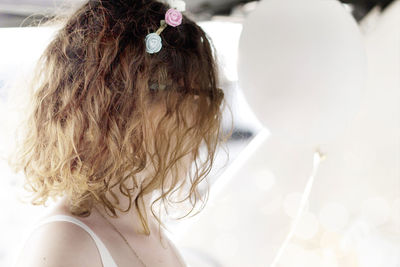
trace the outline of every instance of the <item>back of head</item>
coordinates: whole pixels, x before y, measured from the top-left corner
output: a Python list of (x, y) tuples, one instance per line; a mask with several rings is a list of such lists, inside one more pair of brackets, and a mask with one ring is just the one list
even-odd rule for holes
[[(163, 48), (156, 54), (147, 54), (145, 41), (146, 35), (157, 30), (169, 6), (156, 1), (132, 0), (98, 0), (86, 2), (65, 20), (38, 62), (36, 73), (31, 85), (32, 97), (26, 119), (23, 123), (23, 138), (10, 162), (15, 171), (24, 170), (26, 182), (34, 193), (32, 203), (37, 205), (45, 203), (49, 197), (53, 198), (65, 194), (70, 198), (71, 212), (81, 216), (89, 216), (94, 201), (100, 202), (115, 215), (115, 208), (120, 209), (106, 194), (111, 187), (117, 186), (131, 200), (131, 193), (124, 183), (130, 179), (137, 185), (136, 190), (140, 190), (133, 201), (140, 214), (139, 202), (145, 195), (160, 189), (160, 199), (164, 200), (178, 188), (189, 188), (185, 199), (195, 205), (199, 197), (197, 186), (207, 175), (212, 167), (217, 146), (222, 141), (220, 128), (224, 98), (224, 92), (217, 87), (217, 70), (211, 43), (207, 35), (195, 22), (183, 15), (182, 24), (177, 27), (166, 27), (161, 34)], [(180, 160), (189, 155), (192, 162), (199, 160), (202, 146), (207, 152), (203, 164), (195, 164), (196, 170), (190, 180), (179, 172)], [(150, 165), (154, 167), (154, 172), (141, 186), (135, 176)], [(146, 230), (148, 225), (143, 220), (143, 225)]]

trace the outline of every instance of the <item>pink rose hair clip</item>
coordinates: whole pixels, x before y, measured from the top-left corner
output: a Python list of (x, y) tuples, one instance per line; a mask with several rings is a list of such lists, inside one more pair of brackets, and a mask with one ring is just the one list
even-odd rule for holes
[(181, 0), (173, 0), (171, 4), (170, 4), (172, 8), (168, 9), (165, 15), (165, 19), (160, 21), (160, 26), (156, 32), (150, 33), (146, 36), (145, 40), (146, 46), (146, 52), (152, 54), (157, 53), (161, 50), (162, 46), (162, 41), (160, 35), (163, 30), (169, 25), (173, 27), (179, 26), (182, 22), (182, 15), (181, 11), (185, 11), (185, 2)]

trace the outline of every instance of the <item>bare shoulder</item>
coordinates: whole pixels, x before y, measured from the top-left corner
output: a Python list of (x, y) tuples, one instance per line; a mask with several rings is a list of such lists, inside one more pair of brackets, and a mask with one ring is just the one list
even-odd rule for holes
[(95, 243), (89, 234), (82, 228), (72, 223), (63, 221), (54, 221), (40, 226), (35, 229), (25, 243), (23, 248), (19, 253), (16, 267), (64, 267), (75, 266), (102, 267), (101, 259)]

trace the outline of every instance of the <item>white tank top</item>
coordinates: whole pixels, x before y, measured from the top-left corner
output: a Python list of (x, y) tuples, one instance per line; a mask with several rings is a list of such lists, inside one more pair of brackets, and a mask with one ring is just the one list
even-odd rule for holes
[(34, 226), (37, 227), (46, 223), (52, 222), (55, 221), (65, 221), (73, 223), (79, 226), (85, 230), (91, 236), (95, 243), (98, 249), (102, 261), (103, 267), (118, 267), (108, 250), (104, 244), (96, 234), (85, 224), (81, 221), (73, 217), (66, 215), (54, 215), (40, 221), (39, 223)]

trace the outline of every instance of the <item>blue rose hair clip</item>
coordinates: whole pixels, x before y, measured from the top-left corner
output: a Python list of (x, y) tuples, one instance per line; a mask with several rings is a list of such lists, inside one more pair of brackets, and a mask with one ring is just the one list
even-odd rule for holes
[(167, 10), (165, 15), (165, 19), (160, 21), (160, 26), (156, 32), (150, 33), (146, 36), (145, 40), (146, 46), (146, 52), (152, 54), (157, 53), (161, 50), (162, 46), (162, 41), (160, 35), (163, 30), (169, 25), (173, 27), (179, 26), (182, 22), (182, 15), (181, 11), (185, 11), (185, 2), (181, 0), (171, 0), (170, 3), (171, 8)]

